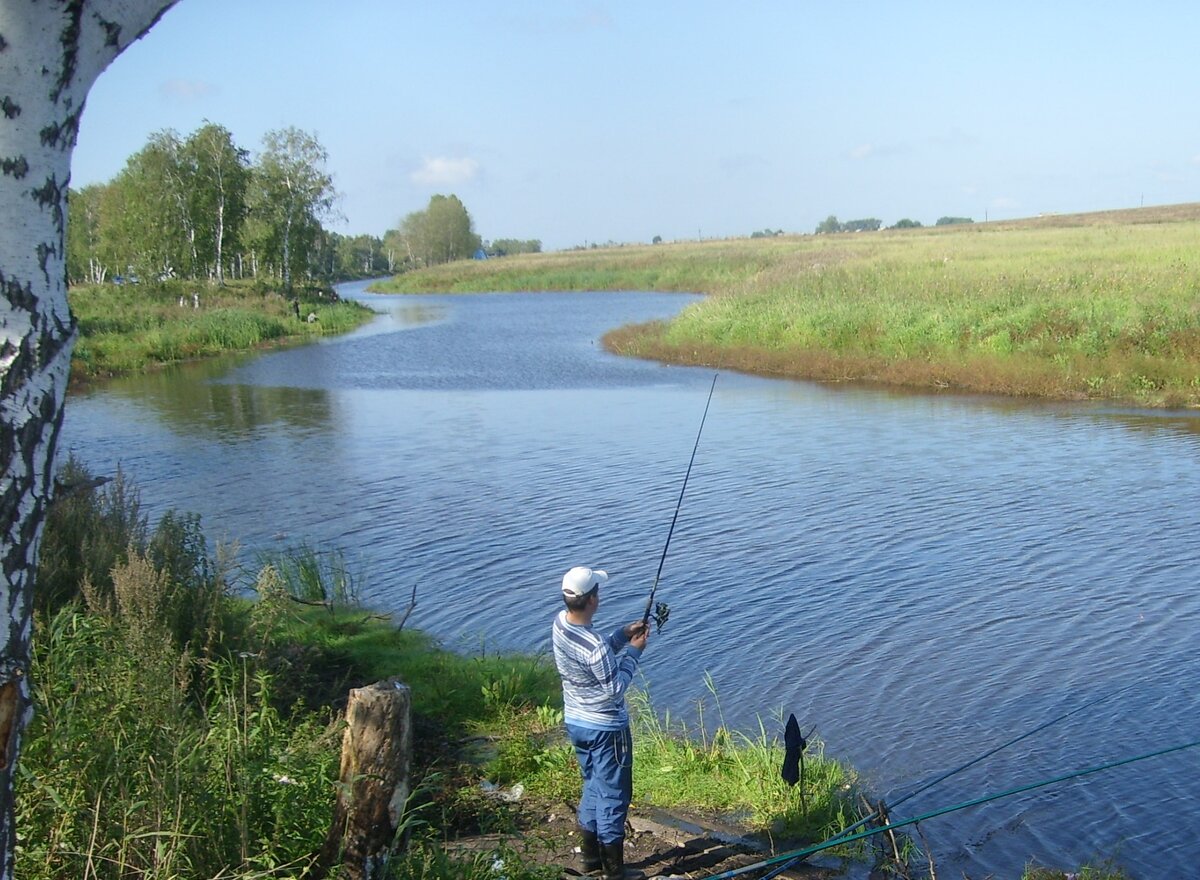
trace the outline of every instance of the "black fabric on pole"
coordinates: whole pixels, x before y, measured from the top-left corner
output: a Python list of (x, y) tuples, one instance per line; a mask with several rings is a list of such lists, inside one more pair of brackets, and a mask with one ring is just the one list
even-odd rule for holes
[(781, 774), (782, 778), (791, 786), (795, 786), (800, 780), (800, 762), (806, 744), (794, 714), (790, 714), (786, 724), (784, 736), (785, 754)]

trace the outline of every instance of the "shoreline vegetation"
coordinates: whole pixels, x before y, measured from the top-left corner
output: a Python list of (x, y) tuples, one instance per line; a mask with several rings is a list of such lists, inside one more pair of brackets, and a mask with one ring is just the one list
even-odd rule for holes
[[(362, 578), (337, 554), (302, 546), (261, 555), (252, 563), (236, 563), (226, 548), (211, 550), (197, 516), (168, 511), (153, 528), (142, 513), (137, 487), (121, 472), (101, 487), (81, 463), (70, 458), (57, 475), (61, 493), (49, 513), (40, 552), (35, 599), (31, 687), (36, 711), (24, 737), (17, 797), (17, 875), (35, 880), (63, 877), (256, 880), (303, 877), (318, 860), (333, 814), (348, 690), (395, 676), (410, 686), (413, 700), (412, 794), (404, 808), (401, 849), (387, 869), (393, 880), (495, 880), (500, 862), (507, 880), (556, 880), (576, 860), (569, 802), (578, 797), (579, 773), (563, 730), (558, 675), (547, 657), (480, 650), (473, 657), (447, 650), (428, 635), (366, 609), (358, 600)], [(656, 807), (731, 821), (777, 850), (826, 838), (859, 818), (863, 794), (855, 774), (811, 742), (802, 784), (790, 789), (780, 778), (782, 717), (763, 722), (748, 736), (725, 725), (715, 682), (705, 675), (708, 697), (698, 703), (698, 719), (688, 723), (657, 712), (644, 688), (630, 696), (635, 735), (635, 813)], [(901, 838), (888, 874), (912, 878), (935, 875), (918, 842)], [(1120, 869), (1102, 865), (1071, 874), (1029, 865), (1024, 880), (1124, 880)], [(833, 854), (861, 865), (875, 852), (858, 843)], [(664, 868), (679, 865), (676, 844), (667, 844)], [(699, 876), (713, 871), (708, 862), (695, 866)]]
[(371, 320), (376, 314), (358, 303), (338, 300), (330, 288), (300, 286), (290, 300), (271, 285), (246, 281), (228, 281), (222, 286), (175, 280), (157, 283), (86, 285), (72, 286), (68, 292), (69, 305), (78, 323), (78, 337), (72, 359), (72, 386), (207, 357), (295, 343), (319, 337), (347, 332)]
[(625, 326), (605, 335), (604, 345), (614, 353), (686, 365), (701, 365), (790, 378), (1047, 399), (1108, 401), (1147, 407), (1199, 407), (1200, 396), (1200, 204), (1181, 205), (929, 228), (612, 247), (451, 263), (405, 274), (369, 287), (379, 293), (569, 290), (645, 290), (707, 293), (671, 321)]
[[(122, 472), (99, 489), (87, 469), (72, 458), (58, 474), (63, 495), (51, 509), (40, 553), (31, 680), (36, 710), (25, 736), (17, 808), (22, 837), (17, 864), (20, 877), (264, 878), (301, 876), (318, 854), (332, 818), (348, 689), (399, 675), (413, 693), (413, 796), (406, 805), (407, 851), (393, 877), (493, 879), (492, 858), (477, 864), (453, 859), (448, 844), (465, 834), (498, 834), (514, 845), (522, 836), (515, 808), (487, 792), (521, 783), (526, 801), (557, 803), (578, 797), (578, 768), (562, 729), (561, 695), (556, 671), (548, 657), (488, 652), (467, 656), (444, 649), (432, 638), (365, 609), (356, 598), (362, 578), (337, 555), (300, 547), (262, 556), (254, 564), (237, 566), (220, 550), (211, 553), (197, 517), (170, 511), (153, 528), (141, 510), (138, 490)], [(721, 718), (693, 726), (657, 714), (644, 688), (633, 701), (638, 769), (634, 803), (737, 816), (746, 827), (784, 839), (817, 840), (854, 819), (854, 773), (811, 748), (804, 790), (788, 788), (778, 776), (784, 748), (764, 727), (754, 738), (731, 731)], [(509, 880), (549, 880), (562, 872), (532, 852), (513, 854)]]

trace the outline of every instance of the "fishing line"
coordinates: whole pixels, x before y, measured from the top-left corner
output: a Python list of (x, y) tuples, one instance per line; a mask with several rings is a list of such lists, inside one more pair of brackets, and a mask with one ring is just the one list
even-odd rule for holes
[(807, 848), (778, 855), (747, 866), (704, 878), (704, 880), (724, 880), (765, 867), (800, 858), (846, 843), (857, 841), (883, 832), (890, 831), (953, 812), (1029, 791), (1125, 765), (1200, 746), (1200, 740), (1189, 742), (1071, 772), (1045, 780), (1020, 786), (950, 806), (941, 808), (851, 835), (832, 838)]
[[(1103, 702), (1142, 684), (1141, 682), (1135, 682), (1087, 702), (1038, 725), (1031, 729), (987, 751), (975, 758), (922, 784), (893, 803), (891, 809), (897, 807), (941, 782), (979, 763), (989, 757), (1069, 717)], [(878, 811), (848, 826), (825, 842), (844, 840), (857, 829), (867, 824), (878, 816)], [(806, 855), (799, 855), (763, 876), (760, 880), (770, 880), (805, 859)]]
[(671, 522), (668, 534), (643, 617), (643, 626), (648, 627), (652, 607), (655, 611), (656, 623), (659, 629), (666, 623), (669, 610), (665, 603), (660, 603), (658, 608), (653, 607), (655, 596), (675, 526), (677, 521), (692, 468), (719, 373), (715, 373), (711, 384), (706, 403), (679, 497)]

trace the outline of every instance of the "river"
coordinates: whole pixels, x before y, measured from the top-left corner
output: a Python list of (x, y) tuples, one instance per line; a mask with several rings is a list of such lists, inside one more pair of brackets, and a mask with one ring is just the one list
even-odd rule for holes
[[(1082, 705), (1094, 704), (905, 803), (895, 819), (1195, 739), (1200, 723), (1193, 654), (1199, 616), (1200, 416), (1079, 404), (1032, 403), (775, 380), (721, 372), (659, 586), (672, 615), (643, 658), (644, 682), (657, 709), (688, 717), (718, 714), (704, 677), (711, 675), (726, 723), (751, 732), (793, 712), (836, 755), (858, 768), (873, 791), (894, 801), (915, 785)], [(679, 294), (603, 293), (370, 296), (356, 283), (341, 289), (382, 312), (358, 332), (309, 346), (119, 380), (69, 399), (62, 443), (101, 475), (120, 466), (133, 476), (152, 519), (168, 507), (200, 514), (209, 539), (239, 542), (244, 552), (297, 545), (339, 549), (364, 578), (363, 599), (383, 609), (404, 609), (416, 588), (413, 624), (464, 650), (547, 650), (561, 572), (578, 563), (610, 571), (601, 623), (639, 617), (657, 568), (714, 372), (617, 358), (601, 349), (599, 336), (620, 324), (670, 316), (695, 298)], [(941, 877), (1017, 877), (1028, 859), (1062, 867), (1111, 856), (1140, 878), (1200, 877), (1200, 843), (1188, 833), (1200, 802), (1200, 751), (1188, 749), (923, 822)]]

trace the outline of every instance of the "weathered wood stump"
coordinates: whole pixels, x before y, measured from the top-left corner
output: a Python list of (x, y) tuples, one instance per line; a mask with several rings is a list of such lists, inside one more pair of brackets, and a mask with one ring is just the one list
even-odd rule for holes
[(397, 678), (350, 690), (334, 819), (313, 876), (321, 877), (339, 860), (343, 868), (338, 876), (350, 880), (378, 880), (384, 876), (397, 839), (404, 807), (410, 791), (411, 735), (411, 691)]

